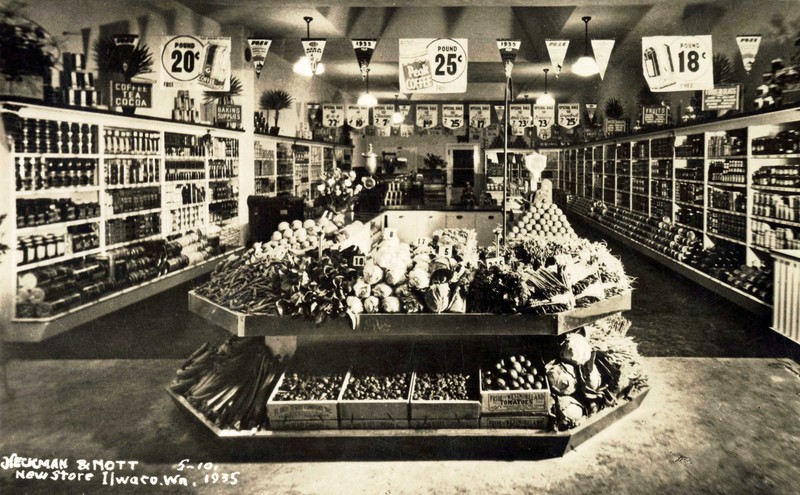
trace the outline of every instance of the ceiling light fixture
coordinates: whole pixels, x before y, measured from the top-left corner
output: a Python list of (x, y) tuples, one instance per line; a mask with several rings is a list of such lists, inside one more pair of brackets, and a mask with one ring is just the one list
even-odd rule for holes
[(376, 98), (370, 94), (369, 89), (369, 75), (370, 69), (366, 68), (365, 82), (366, 84), (366, 92), (359, 96), (357, 103), (362, 106), (370, 107), (374, 107), (378, 103)]
[(400, 112), (398, 104), (398, 95), (395, 95), (394, 113), (392, 114), (391, 121), (393, 125), (398, 125), (403, 123), (405, 119), (402, 113)]
[(548, 76), (549, 68), (545, 68), (544, 71), (545, 75), (545, 79), (544, 94), (543, 94), (537, 98), (536, 103), (538, 105), (551, 105), (555, 104), (555, 100), (552, 96), (548, 94)]
[(591, 16), (585, 16), (581, 18), (585, 25), (585, 46), (584, 55), (579, 58), (572, 66), (572, 71), (579, 76), (584, 77), (589, 77), (599, 73), (599, 68), (594, 58), (590, 56), (588, 52), (589, 48), (588, 28), (588, 24), (591, 19)]
[[(306, 77), (311, 77), (315, 75), (322, 75), (325, 71), (325, 65), (321, 62), (317, 63), (315, 68), (313, 68), (307, 56), (304, 53), (293, 66), (293, 72)], [(309, 15), (303, 18), (307, 25), (307, 39), (311, 39), (310, 32), (310, 23), (314, 20)]]

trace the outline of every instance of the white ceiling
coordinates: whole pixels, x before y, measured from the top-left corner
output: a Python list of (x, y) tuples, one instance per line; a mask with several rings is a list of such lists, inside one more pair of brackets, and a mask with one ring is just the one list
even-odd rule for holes
[[(567, 66), (584, 52), (583, 15), (593, 16), (589, 26), (590, 38), (616, 39), (609, 70), (621, 65), (638, 65), (641, 36), (693, 34), (710, 34), (721, 24), (736, 24), (747, 30), (749, 18), (758, 12), (758, 2), (751, 0), (715, 0), (703, 1), (681, 0), (662, 2), (650, 0), (555, 0), (536, 2), (474, 0), (465, 2), (443, 1), (416, 2), (408, 0), (385, 2), (343, 1), (322, 6), (298, 1), (251, 0), (237, 1), (213, 0), (180, 0), (184, 5), (227, 26), (242, 26), (248, 34), (274, 39), (270, 53), (293, 61), (303, 54), (299, 39), (307, 34), (303, 16), (312, 16), (311, 35), (329, 39), (322, 59), (326, 66), (325, 81), (337, 87), (349, 89), (361, 83), (357, 64), (350, 42), (352, 38), (371, 37), (380, 39), (370, 67), (370, 81), (373, 92), (384, 99), (398, 92), (398, 39), (436, 37), (468, 38), (469, 42), (468, 94), (457, 97), (467, 100), (496, 99), (502, 96), (503, 71), (495, 42), (497, 38), (522, 39), (522, 47), (514, 71), (515, 93), (535, 97), (543, 88), (543, 69), (550, 65), (545, 43), (546, 38), (571, 40), (566, 62)], [(573, 74), (566, 68), (557, 81), (550, 77), (550, 91), (559, 99), (584, 94), (600, 83), (599, 76), (588, 81)], [(785, 2), (787, 8), (798, 5), (797, 1)], [(454, 95), (442, 95), (442, 99), (452, 99)]]

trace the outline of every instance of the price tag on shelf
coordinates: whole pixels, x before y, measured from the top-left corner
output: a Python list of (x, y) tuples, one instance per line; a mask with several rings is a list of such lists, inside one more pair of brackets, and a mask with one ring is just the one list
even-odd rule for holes
[(485, 260), (487, 268), (490, 268), (496, 266), (501, 266), (505, 265), (505, 261), (503, 257), (499, 256), (491, 258), (488, 258)]
[(466, 93), (468, 59), (467, 52), (468, 40), (464, 38), (460, 39), (444, 38), (435, 39), (427, 38), (408, 38), (399, 40), (399, 82), (402, 93)]
[(652, 92), (693, 91), (707, 89), (713, 89), (713, 61), (712, 38), (709, 34), (700, 36), (659, 36), (642, 38), (642, 59), (644, 76)]
[(428, 238), (424, 237), (418, 237), (415, 243), (418, 246), (424, 246), (428, 244), (429, 240)]
[(383, 239), (392, 239), (396, 237), (397, 237), (397, 230), (394, 228), (384, 228), (383, 233)]
[(352, 262), (352, 266), (357, 267), (361, 267), (365, 266), (365, 261), (366, 259), (364, 255), (354, 255), (353, 258)]

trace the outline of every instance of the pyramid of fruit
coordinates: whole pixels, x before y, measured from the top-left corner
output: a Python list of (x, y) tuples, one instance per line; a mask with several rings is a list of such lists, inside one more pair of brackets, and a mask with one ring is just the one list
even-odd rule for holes
[(558, 206), (552, 203), (533, 203), (528, 210), (520, 215), (517, 215), (508, 235), (508, 239), (522, 238), (530, 236), (549, 238), (562, 238), (566, 237), (573, 238), (577, 236), (565, 216)]

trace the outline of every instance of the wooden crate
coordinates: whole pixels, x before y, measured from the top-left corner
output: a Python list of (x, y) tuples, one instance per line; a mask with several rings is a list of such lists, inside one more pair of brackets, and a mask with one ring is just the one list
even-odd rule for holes
[(532, 415), (528, 416), (518, 415), (483, 415), (480, 419), (480, 427), (494, 429), (522, 429), (545, 430), (550, 429), (552, 417), (548, 415)]
[[(552, 398), (546, 374), (542, 375), (544, 379), (544, 388), (539, 390), (518, 390), (502, 391), (484, 390), (483, 385), (483, 370), (479, 370), (479, 386), (482, 418), (485, 415), (522, 415), (549, 414), (552, 406)], [(542, 363), (539, 369), (544, 370), (544, 366)]]
[(293, 429), (297, 430), (308, 429), (338, 429), (338, 402), (341, 398), (348, 378), (346, 373), (340, 385), (337, 400), (301, 400), (291, 401), (275, 400), (286, 375), (285, 371), (270, 394), (267, 404), (267, 414), (271, 429)]
[[(477, 398), (478, 385), (473, 381), (477, 379), (477, 374), (472, 373), (472, 383), (468, 385), (468, 393), (476, 400), (428, 400), (414, 399), (414, 394), (420, 374), (427, 373), (431, 374), (453, 372), (468, 373), (462, 366), (463, 361), (461, 348), (455, 349), (448, 345), (446, 350), (440, 351), (446, 346), (442, 345), (442, 349), (436, 351), (438, 359), (426, 359), (425, 349), (415, 349), (415, 369), (412, 377), (410, 409), (410, 427), (420, 429), (473, 428), (477, 428), (480, 415), (481, 405)], [(454, 351), (448, 355), (448, 351)]]

